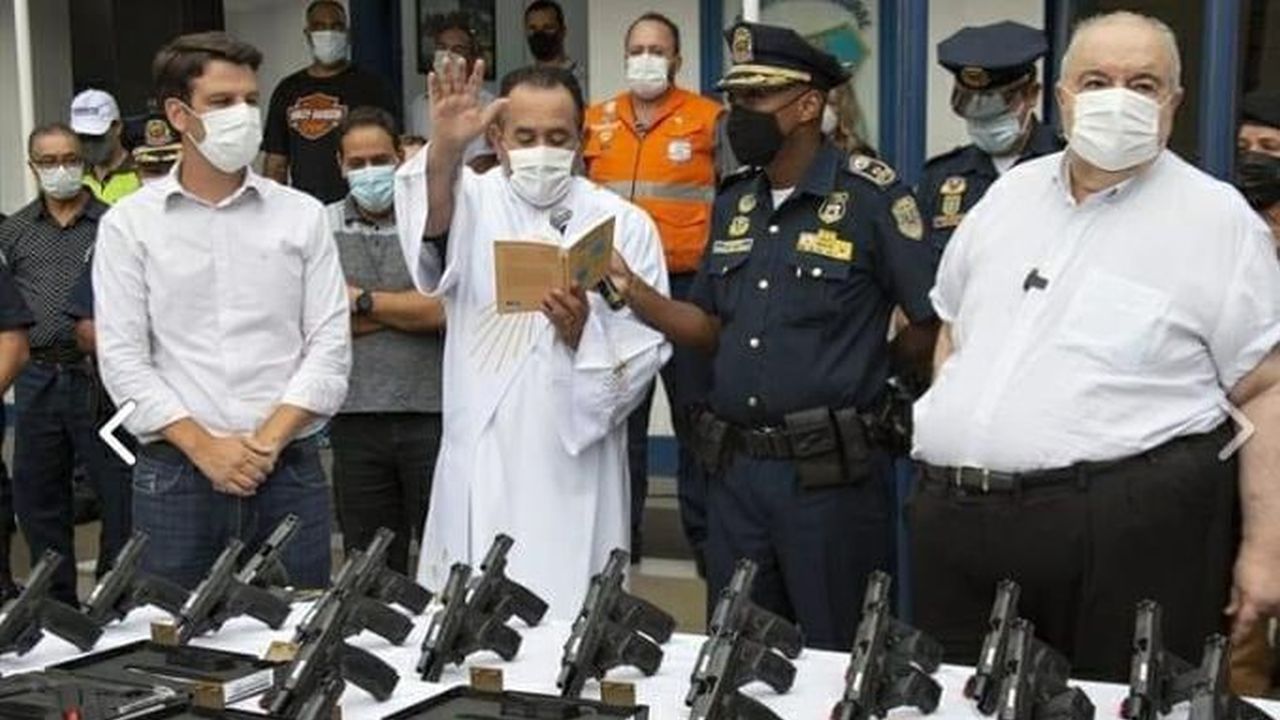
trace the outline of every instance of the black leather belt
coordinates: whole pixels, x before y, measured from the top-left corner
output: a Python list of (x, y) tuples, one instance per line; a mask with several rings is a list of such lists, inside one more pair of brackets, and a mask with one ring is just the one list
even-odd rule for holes
[(1099, 473), (1116, 470), (1142, 462), (1148, 462), (1177, 448), (1191, 446), (1206, 452), (1215, 452), (1229, 441), (1233, 433), (1232, 423), (1226, 422), (1210, 432), (1176, 438), (1143, 453), (1115, 460), (1080, 462), (1066, 467), (1024, 472), (1004, 472), (975, 467), (936, 466), (920, 462), (924, 484), (946, 487), (974, 494), (1014, 494), (1025, 490), (1074, 484), (1085, 488), (1091, 478)]
[(924, 465), (922, 475), (927, 484), (942, 485), (972, 493), (989, 494), (1012, 494), (1031, 488), (1039, 488), (1087, 482), (1087, 475), (1080, 465), (1051, 470), (1016, 473), (993, 471), (983, 468)]
[(83, 362), (86, 356), (74, 346), (64, 345), (54, 345), (50, 346), (30, 348), (30, 361), (56, 365), (77, 365)]

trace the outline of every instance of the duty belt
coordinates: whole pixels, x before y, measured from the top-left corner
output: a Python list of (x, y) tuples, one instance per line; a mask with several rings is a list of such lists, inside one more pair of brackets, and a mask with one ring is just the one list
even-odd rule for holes
[[(796, 433), (785, 427), (769, 427), (751, 428), (729, 424), (726, 440), (731, 449), (754, 459), (783, 460), (790, 460), (811, 455), (813, 451), (811, 445), (824, 439), (811, 433)], [(857, 415), (864, 427), (869, 430), (874, 427), (875, 415), (868, 413), (864, 413)], [(831, 428), (831, 433), (839, 433), (834, 424)]]

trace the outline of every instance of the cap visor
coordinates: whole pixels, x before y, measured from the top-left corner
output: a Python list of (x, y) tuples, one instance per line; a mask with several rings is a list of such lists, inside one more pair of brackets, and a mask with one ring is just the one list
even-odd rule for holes
[(91, 135), (96, 136), (105, 134), (111, 127), (112, 121), (95, 118), (86, 118), (82, 119), (73, 120), (70, 125), (72, 130), (76, 133), (82, 135)]

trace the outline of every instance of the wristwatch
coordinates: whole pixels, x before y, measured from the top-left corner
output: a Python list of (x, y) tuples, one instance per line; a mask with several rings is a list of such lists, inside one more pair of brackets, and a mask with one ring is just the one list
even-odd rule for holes
[(364, 316), (369, 315), (373, 309), (373, 293), (367, 289), (362, 289), (356, 299), (355, 307), (357, 315)]

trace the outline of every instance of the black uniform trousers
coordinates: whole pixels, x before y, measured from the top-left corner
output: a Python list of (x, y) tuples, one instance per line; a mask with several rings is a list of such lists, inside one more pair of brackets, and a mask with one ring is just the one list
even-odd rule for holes
[(346, 552), (365, 548), (381, 526), (392, 530), (397, 534), (388, 551), (387, 564), (393, 570), (410, 575), (409, 560), (410, 540), (421, 533), (428, 506), (432, 476), (441, 442), (442, 422), (440, 413), (341, 413), (334, 417), (330, 426), (330, 438), (334, 462), (334, 482), (338, 520)]
[(1072, 661), (1073, 677), (1127, 682), (1136, 604), (1146, 598), (1162, 604), (1165, 645), (1177, 655), (1198, 664), (1206, 637), (1225, 628), (1223, 610), (1228, 600), (1233, 563), (1239, 539), (1237, 462), (1220, 462), (1216, 454), (1232, 437), (1226, 426), (1208, 434), (1181, 438), (1129, 460), (1081, 472), (1079, 482), (998, 494), (970, 493), (918, 478), (906, 510), (911, 535), (915, 624), (946, 646), (948, 662), (973, 666), (977, 660), (998, 581), (1009, 577), (1021, 585), (1020, 615), (1035, 623), (1036, 635), (1064, 653)]
[(889, 570), (893, 567), (894, 527), (891, 462), (886, 453), (877, 450), (872, 453), (870, 477), (859, 483), (816, 489), (800, 488), (793, 461), (754, 459), (738, 454), (708, 483), (707, 514), (709, 532), (706, 547), (708, 602), (712, 607), (731, 579), (738, 559), (747, 558), (759, 565), (751, 597), (764, 608), (799, 624), (808, 647), (848, 653), (857, 628), (867, 577), (875, 570)]

